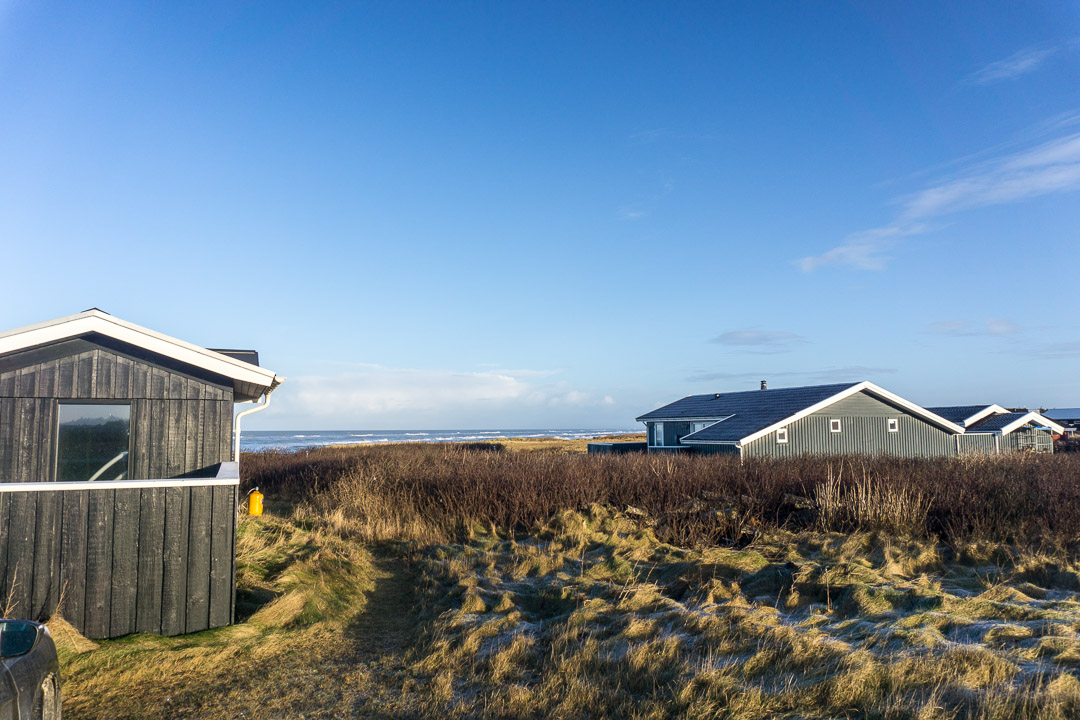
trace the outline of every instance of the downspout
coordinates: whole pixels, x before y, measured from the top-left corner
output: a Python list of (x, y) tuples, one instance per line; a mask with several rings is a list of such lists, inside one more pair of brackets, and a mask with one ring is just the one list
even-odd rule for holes
[(275, 382), (262, 396), (263, 402), (249, 409), (242, 411), (235, 416), (233, 425), (234, 447), (234, 462), (239, 463), (240, 457), (240, 448), (241, 418), (247, 415), (264, 410), (270, 405), (272, 392), (279, 386), (284, 379), (275, 378)]

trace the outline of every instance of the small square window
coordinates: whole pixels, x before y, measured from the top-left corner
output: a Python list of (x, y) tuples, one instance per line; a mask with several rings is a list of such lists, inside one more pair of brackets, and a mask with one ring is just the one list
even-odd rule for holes
[(835, 433), (841, 433), (841, 419), (830, 419), (830, 432)]
[(891, 418), (887, 420), (887, 430), (891, 433), (895, 433), (899, 431), (898, 423), (899, 425), (899, 420), (895, 418)]
[(776, 439), (778, 444), (784, 444), (788, 443), (788, 432), (787, 428), (781, 428), (776, 431)]

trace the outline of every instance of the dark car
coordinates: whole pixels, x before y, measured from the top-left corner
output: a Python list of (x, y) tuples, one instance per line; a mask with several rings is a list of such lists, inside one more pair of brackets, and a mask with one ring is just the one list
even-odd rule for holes
[(0, 620), (0, 720), (59, 720), (61, 716), (61, 702), (58, 659), (55, 646), (47, 628), (39, 623), (23, 620)]

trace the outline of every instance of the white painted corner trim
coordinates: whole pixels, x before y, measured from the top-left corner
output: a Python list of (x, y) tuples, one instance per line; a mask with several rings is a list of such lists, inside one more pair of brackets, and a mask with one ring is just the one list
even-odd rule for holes
[(238, 464), (234, 462), (223, 462), (215, 478), (197, 478), (130, 480), (102, 481), (0, 483), (0, 493), (27, 492), (90, 491), (97, 490), (175, 488), (225, 486), (239, 486), (239, 473)]

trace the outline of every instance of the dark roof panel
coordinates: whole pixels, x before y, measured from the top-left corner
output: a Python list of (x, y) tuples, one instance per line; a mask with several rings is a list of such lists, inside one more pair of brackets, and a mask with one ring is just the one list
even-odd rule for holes
[(1002, 413), (986, 417), (973, 424), (966, 429), (970, 432), (982, 432), (999, 431), (1009, 424), (1028, 414), (1027, 412), (1012, 412), (1010, 413)]
[(255, 366), (259, 366), (259, 359), (258, 352), (254, 350), (226, 349), (211, 349), (210, 350), (234, 359), (242, 361)]
[(983, 404), (981, 405), (947, 406), (933, 407), (927, 407), (925, 409), (945, 419), (958, 424), (990, 406), (990, 404)]
[(684, 437), (682, 441), (693, 440), (713, 442), (733, 442), (808, 408), (858, 384), (853, 382), (836, 384), (689, 396), (639, 417), (639, 421), (694, 418), (715, 419), (728, 418), (715, 425)]
[(837, 384), (699, 395), (692, 395), (638, 417), (638, 421), (658, 419), (711, 418), (718, 419), (740, 413), (747, 414), (766, 412), (770, 414), (781, 413), (781, 419), (842, 392), (859, 383), (841, 383)]

